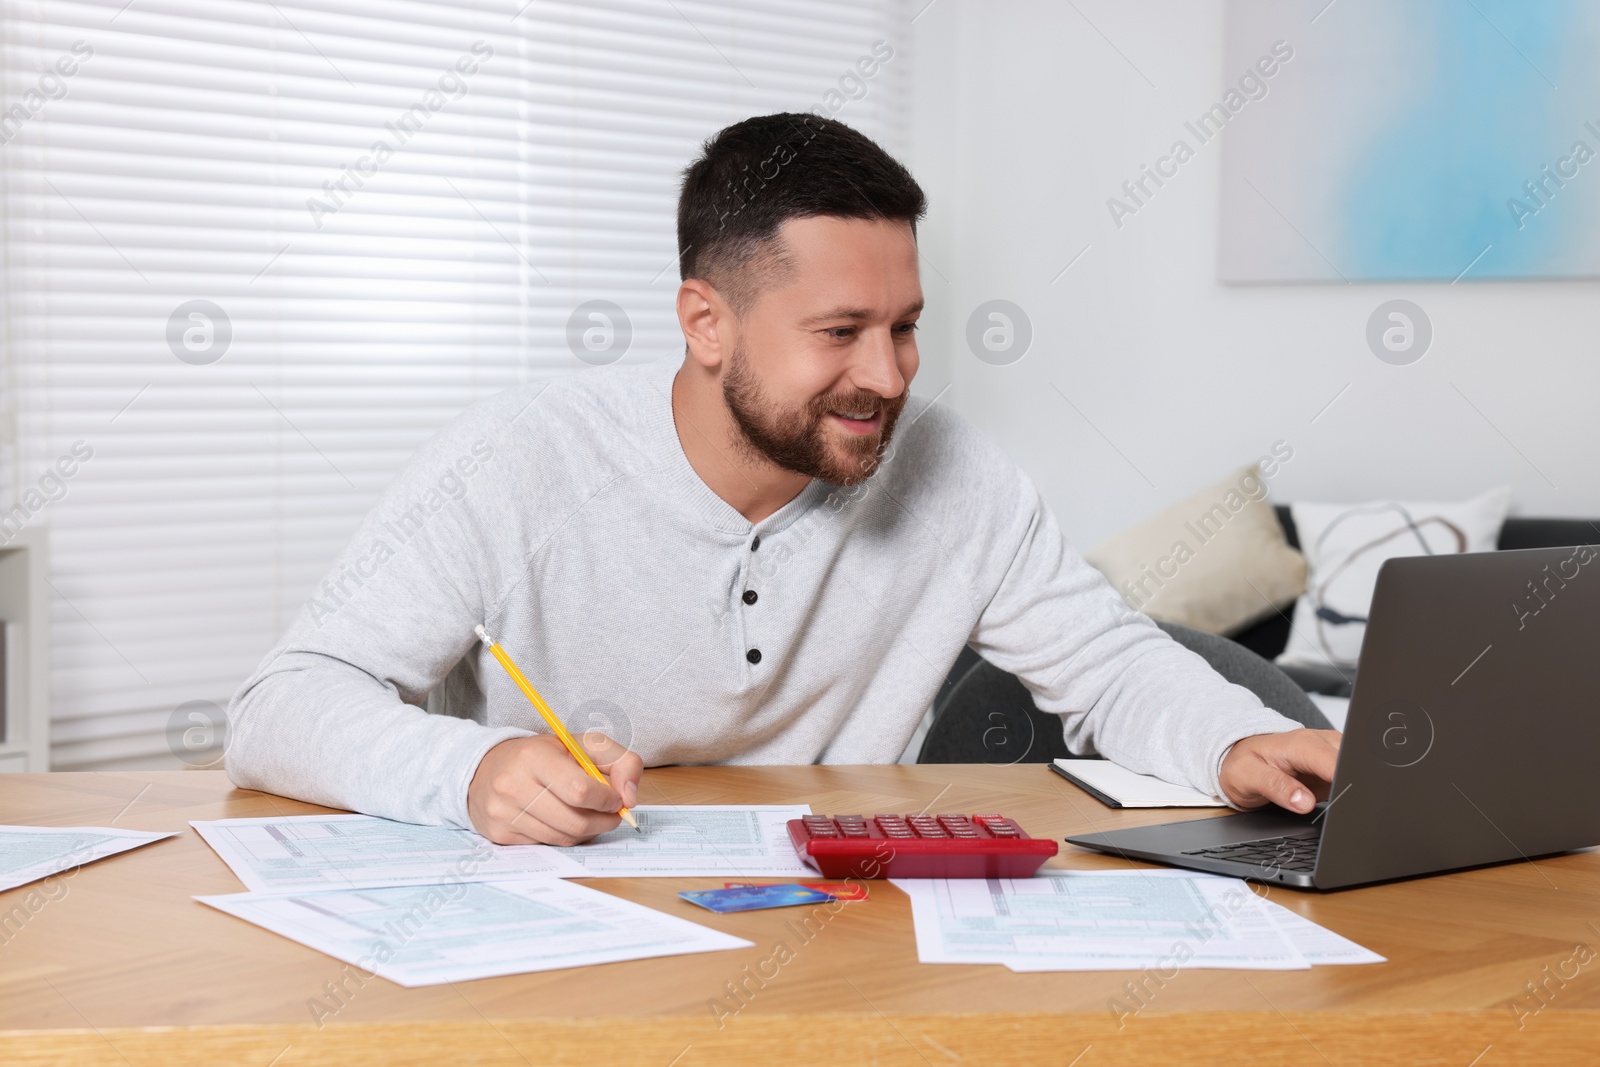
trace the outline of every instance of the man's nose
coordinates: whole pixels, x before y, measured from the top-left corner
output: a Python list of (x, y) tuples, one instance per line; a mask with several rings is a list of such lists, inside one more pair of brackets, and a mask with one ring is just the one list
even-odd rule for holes
[(859, 389), (873, 392), (886, 399), (901, 395), (906, 390), (906, 382), (899, 368), (894, 341), (888, 329), (867, 331), (857, 349), (849, 377), (851, 382)]

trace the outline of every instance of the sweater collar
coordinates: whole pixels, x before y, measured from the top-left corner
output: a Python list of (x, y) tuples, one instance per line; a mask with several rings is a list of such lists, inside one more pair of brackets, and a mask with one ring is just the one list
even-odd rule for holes
[(682, 364), (681, 359), (669, 357), (656, 361), (650, 368), (647, 393), (644, 399), (647, 439), (657, 471), (663, 476), (672, 494), (716, 530), (743, 536), (774, 533), (787, 527), (818, 504), (833, 487), (821, 479), (813, 478), (800, 493), (767, 518), (753, 524), (712, 490), (698, 475), (684, 452), (678, 434), (671, 403), (672, 384)]

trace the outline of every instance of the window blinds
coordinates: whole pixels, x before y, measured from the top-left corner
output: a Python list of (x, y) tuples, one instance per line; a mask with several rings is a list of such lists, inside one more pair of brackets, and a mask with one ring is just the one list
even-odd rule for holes
[[(778, 3), (347, 0), (0, 0), (3, 364), (0, 368), (0, 505), (10, 522), (48, 525), (51, 539), (52, 757), (56, 769), (170, 766), (196, 701), (221, 706), (277, 639), (398, 467), (435, 429), (472, 402), (522, 381), (585, 371), (590, 363), (670, 357), (682, 349), (671, 302), (676, 282), (674, 215), (678, 175), (705, 136), (743, 116), (785, 109), (833, 114), (901, 152), (904, 16), (895, 0)], [(574, 311), (597, 299), (622, 309), (599, 320)]]

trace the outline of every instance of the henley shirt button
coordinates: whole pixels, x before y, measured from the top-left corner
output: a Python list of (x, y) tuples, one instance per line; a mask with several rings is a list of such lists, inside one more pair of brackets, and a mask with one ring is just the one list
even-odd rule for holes
[(747, 651), (746, 656), (747, 661), (752, 664), (757, 664), (761, 661), (762, 655), (759, 649), (752, 648)]
[(746, 590), (743, 594), (743, 602), (747, 605), (752, 605), (756, 603), (758, 599), (758, 594), (753, 590)]
[(758, 550), (761, 542), (760, 536), (756, 535), (751, 542), (750, 549), (753, 552)]

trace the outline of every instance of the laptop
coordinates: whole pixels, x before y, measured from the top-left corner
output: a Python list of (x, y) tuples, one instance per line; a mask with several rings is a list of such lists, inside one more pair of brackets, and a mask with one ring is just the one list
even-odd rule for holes
[(1600, 546), (1392, 558), (1380, 570), (1329, 799), (1305, 816), (1275, 807), (1232, 815), (1067, 837), (1069, 843), (1115, 855), (1301, 888), (1327, 890), (1538, 857), (1600, 844), (1600, 776), (1594, 769), (1600, 731)]

